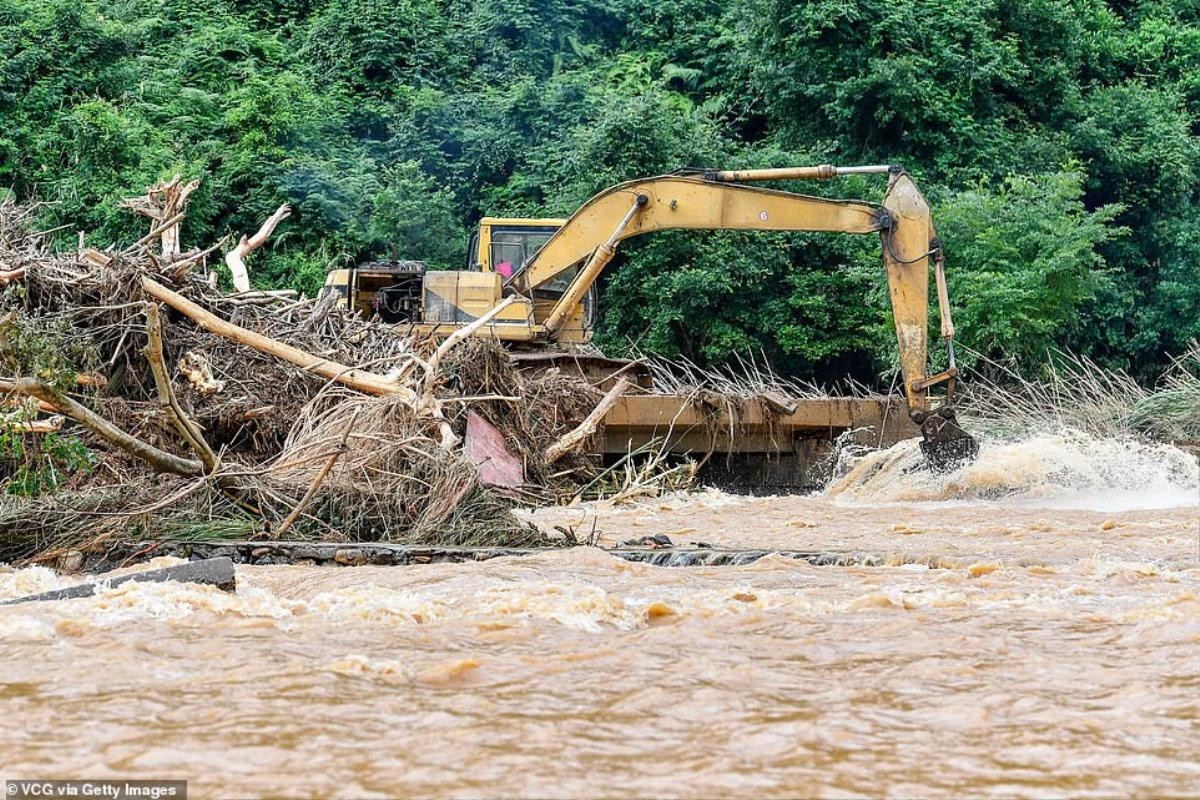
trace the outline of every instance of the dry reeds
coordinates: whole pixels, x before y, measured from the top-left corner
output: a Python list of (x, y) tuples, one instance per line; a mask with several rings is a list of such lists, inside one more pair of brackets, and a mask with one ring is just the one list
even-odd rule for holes
[(1010, 367), (988, 361), (989, 367), (998, 377), (989, 381), (975, 376), (959, 406), (960, 412), (987, 426), (990, 431), (1001, 436), (1036, 431), (1071, 429), (1102, 437), (1136, 436), (1170, 442), (1194, 442), (1200, 438), (1200, 343), (1195, 343), (1182, 355), (1177, 357), (1155, 387), (1143, 387), (1124, 371), (1104, 369), (1086, 357), (1056, 351), (1041, 379), (1026, 378)]

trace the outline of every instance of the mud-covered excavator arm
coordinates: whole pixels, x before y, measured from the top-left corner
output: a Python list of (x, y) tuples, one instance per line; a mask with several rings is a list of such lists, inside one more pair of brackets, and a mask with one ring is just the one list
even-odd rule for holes
[[(926, 201), (908, 173), (896, 166), (839, 167), (824, 166), (758, 170), (710, 171), (662, 176), (623, 183), (599, 193), (576, 211), (548, 242), (513, 275), (508, 286), (525, 296), (577, 266), (578, 272), (552, 310), (539, 323), (545, 337), (553, 340), (570, 314), (615, 255), (615, 249), (622, 240), (650, 232), (669, 229), (706, 229), (831, 232), (880, 235), (895, 325), (905, 396), (912, 417), (922, 428), (926, 456), (934, 467), (947, 466), (975, 456), (977, 443), (956, 424), (952, 402), (958, 374), (953, 357), (953, 327), (945, 281), (944, 260)], [(829, 199), (741, 184), (759, 181), (830, 179), (842, 174), (888, 173), (888, 186), (882, 203)], [(934, 260), (942, 333), (950, 352), (950, 368), (936, 375), (927, 375), (929, 260)], [(937, 410), (932, 407), (929, 388), (946, 382), (947, 395)]]

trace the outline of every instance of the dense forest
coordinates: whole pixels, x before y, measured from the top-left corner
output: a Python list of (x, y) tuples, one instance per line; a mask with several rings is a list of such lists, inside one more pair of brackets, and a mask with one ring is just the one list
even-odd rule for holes
[[(99, 246), (144, 234), (144, 222), (118, 207), (118, 201), (175, 172), (202, 179), (185, 231), (185, 247), (253, 229), (281, 201), (297, 210), (253, 265), (258, 283), (314, 291), (330, 267), (389, 251), (447, 268), (464, 264), (467, 233), (481, 215), (565, 215), (592, 193), (615, 182), (689, 166), (758, 167), (821, 163), (902, 163), (928, 194), (947, 252), (960, 341), (985, 355), (1036, 364), (1060, 347), (1148, 377), (1200, 333), (1200, 223), (1197, 131), (1200, 120), (1200, 4), (1185, 1), (1013, 0), (115, 0), (0, 0), (0, 190), (50, 202), (44, 224), (86, 229)], [(825, 379), (850, 373), (868, 381), (891, 373), (890, 326), (877, 240), (870, 237), (713, 233), (662, 233), (629, 244), (604, 284), (599, 344), (614, 354), (632, 346), (713, 363), (735, 352), (759, 351), (793, 375)], [(869, 175), (802, 190), (878, 199), (883, 178)]]

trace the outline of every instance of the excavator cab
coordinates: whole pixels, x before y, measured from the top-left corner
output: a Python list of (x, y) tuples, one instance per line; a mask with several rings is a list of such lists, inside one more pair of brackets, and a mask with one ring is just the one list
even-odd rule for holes
[[(508, 285), (556, 234), (567, 220), (552, 218), (509, 218), (483, 217), (470, 238), (462, 270), (429, 270), (424, 262), (399, 260), (373, 261), (330, 272), (321, 293), (338, 293), (346, 306), (369, 318), (377, 316), (385, 322), (408, 325), (419, 334), (449, 335), (456, 327), (471, 323), (497, 305), (507, 295), (515, 293)], [(519, 300), (495, 318), (488, 331), (502, 340), (527, 342), (538, 338), (537, 323), (557, 308), (578, 277), (582, 265), (570, 265), (536, 287), (522, 291)], [(555, 341), (577, 345), (591, 341), (597, 314), (597, 287), (590, 284), (580, 298), (564, 310), (564, 320), (554, 336)]]
[[(468, 271), (499, 274), (505, 287), (531, 262), (568, 220), (557, 218), (505, 218), (483, 217), (472, 235), (468, 247), (466, 267)], [(597, 289), (593, 283), (579, 302), (570, 310), (558, 340), (573, 343), (585, 343), (590, 341), (596, 319)], [(550, 313), (574, 283), (583, 264), (576, 264), (561, 271), (547, 281), (531, 289), (528, 293), (533, 305), (535, 319), (542, 319)]]

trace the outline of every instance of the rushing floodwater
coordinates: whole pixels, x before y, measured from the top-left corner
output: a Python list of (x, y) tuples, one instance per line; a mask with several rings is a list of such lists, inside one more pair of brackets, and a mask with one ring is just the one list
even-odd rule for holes
[[(1067, 439), (986, 448), (978, 465), (945, 479), (907, 471), (914, 455), (904, 447), (870, 457), (824, 497), (742, 498), (711, 491), (611, 509), (593, 506), (537, 512), (538, 523), (598, 532), (601, 545), (661, 532), (680, 544), (858, 551), (895, 557), (890, 568), (816, 567), (774, 556), (743, 567), (665, 569), (627, 563), (590, 548), (480, 563), (399, 568), (242, 567), (237, 594), (180, 585), (128, 584), (89, 599), (0, 608), (0, 777), (188, 778), (193, 796), (911, 796), (1195, 796), (1200, 784), (1200, 479), (1195, 461), (1174, 451)], [(35, 568), (0, 573), (0, 598), (54, 588), (76, 580)]]

